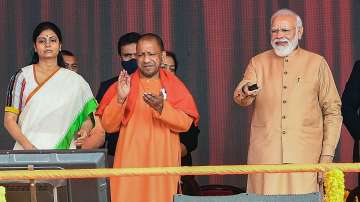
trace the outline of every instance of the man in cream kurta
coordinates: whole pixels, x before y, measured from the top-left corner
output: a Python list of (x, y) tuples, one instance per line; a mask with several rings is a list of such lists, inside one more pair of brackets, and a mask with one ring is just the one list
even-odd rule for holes
[[(254, 107), (251, 125), (250, 143), (248, 153), (248, 164), (276, 164), (299, 163), (328, 163), (332, 161), (341, 130), (342, 117), (340, 112), (341, 102), (329, 67), (324, 58), (321, 56), (298, 47), (298, 40), (302, 37), (303, 30), (300, 16), (289, 10), (283, 9), (276, 12), (271, 19), (271, 43), (274, 49), (266, 51), (252, 58), (245, 72), (243, 80), (239, 83), (234, 93), (234, 100), (241, 106), (247, 106), (254, 102)], [(322, 181), (322, 174), (310, 173), (284, 173), (280, 174), (253, 174), (248, 177), (247, 191), (262, 194), (297, 194), (314, 192), (319, 190), (318, 182)], [(247, 88), (256, 83), (259, 88), (251, 91)]]

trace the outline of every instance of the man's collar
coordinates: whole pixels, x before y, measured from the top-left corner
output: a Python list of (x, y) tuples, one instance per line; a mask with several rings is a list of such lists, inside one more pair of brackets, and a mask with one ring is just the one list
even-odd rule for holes
[(291, 54), (285, 57), (290, 58), (297, 56), (301, 50), (302, 49), (298, 46), (290, 53)]
[(299, 47), (299, 44), (288, 56), (284, 56), (284, 57), (279, 56), (276, 54), (274, 49), (272, 49), (273, 54), (278, 57), (282, 59), (295, 57), (296, 56), (301, 52), (302, 48)]

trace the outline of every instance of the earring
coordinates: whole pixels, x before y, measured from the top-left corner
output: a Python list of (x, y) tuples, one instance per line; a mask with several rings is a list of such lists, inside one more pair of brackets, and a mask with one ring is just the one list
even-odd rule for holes
[(36, 54), (37, 51), (34, 47), (34, 51)]
[(59, 49), (59, 52), (61, 52), (61, 46)]

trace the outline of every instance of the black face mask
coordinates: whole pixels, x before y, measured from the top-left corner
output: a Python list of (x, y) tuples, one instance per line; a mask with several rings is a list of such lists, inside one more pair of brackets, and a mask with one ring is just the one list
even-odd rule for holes
[(137, 62), (136, 59), (132, 59), (128, 61), (122, 61), (121, 63), (123, 67), (127, 72), (130, 75), (136, 71), (138, 64), (137, 66)]

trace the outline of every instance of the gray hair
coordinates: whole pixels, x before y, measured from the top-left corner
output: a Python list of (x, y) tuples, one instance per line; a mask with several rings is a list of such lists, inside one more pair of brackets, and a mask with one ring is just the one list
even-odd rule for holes
[(291, 15), (296, 17), (296, 27), (299, 28), (303, 27), (302, 22), (302, 21), (299, 15), (293, 11), (289, 9), (281, 9), (277, 11), (271, 16), (271, 25), (272, 23), (274, 18), (278, 16), (287, 15)]

